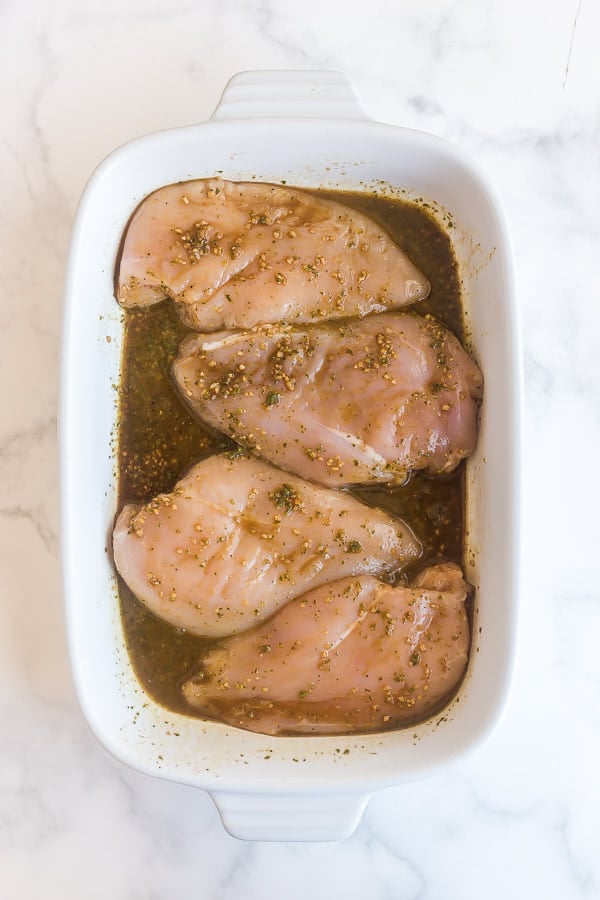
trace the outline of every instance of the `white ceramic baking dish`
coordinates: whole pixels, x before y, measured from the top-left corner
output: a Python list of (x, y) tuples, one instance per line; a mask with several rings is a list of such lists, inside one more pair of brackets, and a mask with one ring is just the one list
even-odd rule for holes
[[(518, 539), (518, 488), (519, 358), (511, 261), (506, 229), (496, 197), (472, 161), (458, 148), (424, 133), (376, 123), (365, 115), (347, 78), (334, 72), (246, 72), (231, 79), (210, 122), (149, 135), (118, 149), (99, 166), (86, 187), (74, 225), (66, 291), (61, 414), (62, 534), (65, 598), (72, 668), (82, 709), (97, 739), (118, 759), (144, 773), (203, 788), (211, 793), (227, 830), (238, 838), (273, 840), (323, 840), (343, 838), (354, 830), (371, 792), (426, 775), (466, 753), (490, 733), (506, 701), (515, 640)], [(428, 200), (442, 221), (451, 221), (453, 245), (459, 261), (472, 348), (485, 373), (485, 397), (478, 450), (468, 467), (468, 540), (466, 574), (477, 589), (473, 645), (468, 672), (460, 693), (444, 714), (408, 730), (352, 737), (268, 737), (168, 712), (148, 697), (134, 676), (125, 645), (108, 539), (116, 509), (115, 429), (123, 321), (113, 295), (113, 273), (120, 239), (130, 214), (143, 197), (160, 186), (182, 180), (212, 176), (218, 172), (226, 178), (357, 189), (383, 186), (401, 196)]]

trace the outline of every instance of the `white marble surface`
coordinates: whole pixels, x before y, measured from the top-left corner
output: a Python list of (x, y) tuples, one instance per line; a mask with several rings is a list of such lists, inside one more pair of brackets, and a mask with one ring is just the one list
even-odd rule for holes
[[(5, 898), (204, 898), (306, 898), (468, 900), (543, 897), (547, 900), (600, 897), (600, 677), (597, 663), (600, 593), (588, 567), (598, 554), (598, 446), (600, 442), (600, 299), (598, 272), (600, 204), (600, 8), (595, 0), (466, 0), (331, 2), (324, 0), (197, 0), (171, 4), (164, 0), (6, 0), (0, 6), (0, 228), (1, 417), (0, 520), (0, 897)], [(524, 349), (525, 390), (522, 614), (514, 688), (508, 710), (493, 737), (475, 755), (432, 779), (386, 791), (374, 797), (355, 836), (337, 845), (249, 844), (228, 837), (207, 794), (141, 776), (115, 762), (91, 737), (75, 699), (66, 654), (59, 565), (56, 417), (63, 277), (74, 208), (90, 171), (112, 148), (139, 134), (208, 118), (229, 75), (249, 68), (334, 68), (353, 77), (366, 109), (376, 118), (441, 134), (475, 153), (501, 192), (515, 244)]]

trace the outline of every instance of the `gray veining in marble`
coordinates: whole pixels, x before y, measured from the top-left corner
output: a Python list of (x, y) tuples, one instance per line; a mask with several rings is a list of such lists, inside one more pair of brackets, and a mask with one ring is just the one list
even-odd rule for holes
[[(0, 5), (0, 301), (2, 414), (0, 420), (0, 568), (0, 895), (7, 900), (226, 898), (257, 900), (343, 897), (347, 900), (498, 900), (540, 897), (551, 900), (600, 897), (600, 754), (598, 648), (600, 597), (594, 566), (598, 553), (600, 496), (597, 459), (600, 442), (600, 294), (597, 259), (600, 242), (600, 8), (594, 0), (524, 3), (513, 0), (347, 3), (280, 0), (169, 3), (165, 0), (7, 1)], [(227, 79), (236, 71), (254, 68), (334, 68), (353, 77), (364, 106), (375, 119), (429, 131), (455, 141), (477, 156), (502, 197), (511, 228), (517, 268), (525, 382), (522, 606), (515, 683), (508, 710), (492, 739), (466, 760), (434, 778), (374, 795), (356, 835), (343, 843), (328, 845), (245, 844), (228, 837), (207, 794), (144, 777), (116, 763), (91, 737), (77, 704), (68, 665), (60, 583), (56, 427), (63, 283), (72, 217), (86, 178), (108, 152), (139, 134), (208, 118)]]

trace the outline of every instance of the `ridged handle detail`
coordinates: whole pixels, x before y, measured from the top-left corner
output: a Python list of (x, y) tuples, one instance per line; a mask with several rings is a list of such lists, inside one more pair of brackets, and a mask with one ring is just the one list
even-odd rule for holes
[(342, 73), (333, 71), (291, 70), (244, 71), (232, 77), (227, 84), (212, 116), (212, 120), (220, 120), (274, 117), (302, 117), (334, 119), (368, 119), (361, 105), (352, 81)]
[(370, 795), (350, 793), (346, 794), (283, 793), (273, 794), (214, 792), (212, 796), (225, 828), (232, 837), (254, 841), (289, 841), (316, 842), (341, 840), (351, 835), (358, 825)]

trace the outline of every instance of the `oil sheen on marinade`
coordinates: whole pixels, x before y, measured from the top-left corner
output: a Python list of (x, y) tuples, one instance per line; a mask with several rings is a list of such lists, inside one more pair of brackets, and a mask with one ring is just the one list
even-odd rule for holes
[[(125, 340), (120, 393), (119, 444), (119, 509), (125, 502), (146, 502), (158, 493), (168, 490), (193, 462), (214, 453), (235, 448), (227, 438), (203, 426), (187, 412), (170, 378), (171, 365), (186, 331), (169, 301), (145, 309), (125, 311)], [(379, 221), (431, 283), (431, 294), (414, 308), (421, 314), (431, 313), (464, 341), (464, 331), (458, 273), (449, 238), (424, 207), (373, 194), (327, 192), (327, 196), (339, 200)], [(384, 509), (407, 520), (423, 544), (424, 552), (418, 566), (442, 559), (463, 563), (464, 462), (449, 477), (432, 479), (417, 473), (402, 488), (361, 487), (351, 490), (361, 501)], [(150, 614), (119, 579), (120, 600), (128, 650), (139, 680), (155, 700), (172, 711), (194, 715), (183, 699), (181, 685), (197, 665), (201, 653), (210, 646), (210, 641), (183, 632)]]

